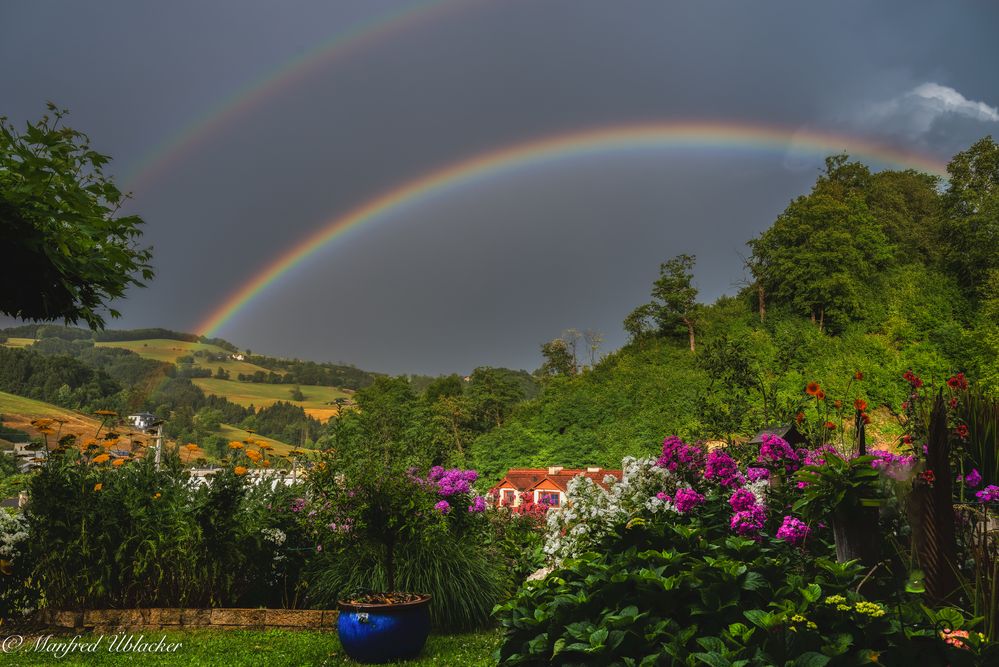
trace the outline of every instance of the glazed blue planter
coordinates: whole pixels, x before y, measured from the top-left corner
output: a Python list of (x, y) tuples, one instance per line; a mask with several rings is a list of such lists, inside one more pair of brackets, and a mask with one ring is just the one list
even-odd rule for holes
[(416, 658), (422, 650), (430, 632), (430, 618), (429, 611), (430, 595), (424, 595), (412, 602), (393, 604), (367, 604), (342, 601), (338, 603), (339, 613), (337, 626), (339, 639), (347, 655), (355, 661), (371, 664)]

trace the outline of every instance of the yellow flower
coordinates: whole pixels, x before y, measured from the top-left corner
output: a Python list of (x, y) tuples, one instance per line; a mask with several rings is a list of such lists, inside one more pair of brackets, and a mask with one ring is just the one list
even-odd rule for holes
[(237, 449), (241, 449), (244, 447), (243, 443), (236, 441), (232, 441), (228, 443), (228, 447), (235, 450)]
[(795, 614), (797, 615), (792, 616), (791, 621), (794, 623), (802, 623), (806, 622), (807, 619), (803, 616), (799, 614)]
[(835, 605), (836, 604), (841, 604), (846, 602), (846, 598), (840, 595), (832, 595), (834, 596), (829, 596), (824, 600), (825, 604)]
[(106, 462), (110, 459), (110, 455), (106, 454), (101, 454), (95, 457), (92, 462), (98, 464)]
[(152, 496), (154, 500), (155, 499), (159, 499), (161, 497), (161, 493), (159, 491)]
[(238, 476), (240, 476), (245, 475), (248, 471), (247, 467), (241, 466), (236, 466), (234, 469), (234, 473)]
[(873, 602), (863, 601), (856, 603), (855, 610), (859, 613), (870, 616), (874, 618), (878, 618), (884, 616), (886, 612), (881, 605)]
[(96, 483), (93, 488), (94, 492), (99, 492), (101, 491), (103, 487), (103, 483)]

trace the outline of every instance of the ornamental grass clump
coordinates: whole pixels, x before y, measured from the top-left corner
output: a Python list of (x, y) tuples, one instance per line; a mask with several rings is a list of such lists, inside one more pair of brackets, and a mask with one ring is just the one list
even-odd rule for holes
[(360, 595), (408, 593), (431, 594), (430, 614), (435, 627), (448, 630), (470, 629), (486, 623), (492, 606), (498, 602), (505, 583), (500, 570), (502, 559), (488, 544), (491, 527), (485, 516), (486, 502), (472, 487), (478, 476), (474, 470), (429, 465), (433, 453), (414, 447), (402, 448), (389, 443), (372, 446), (359, 440), (343, 441), (339, 447), (322, 452), (319, 465), (308, 475), (308, 516), (318, 555), (309, 568), (310, 598), (314, 605), (329, 608), (342, 599), (359, 599)]

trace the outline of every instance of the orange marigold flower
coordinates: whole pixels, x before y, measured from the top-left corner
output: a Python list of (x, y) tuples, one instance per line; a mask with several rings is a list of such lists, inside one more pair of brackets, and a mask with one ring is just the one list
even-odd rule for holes
[(98, 464), (106, 462), (110, 459), (110, 455), (106, 454), (101, 454), (95, 457), (92, 462)]
[(825, 429), (833, 430), (837, 427), (834, 423), (830, 421), (826, 421), (824, 425)]
[(807, 384), (806, 389), (806, 393), (813, 396), (817, 394), (820, 390), (820, 385), (816, 382), (812, 381)]
[(101, 483), (96, 483), (93, 488), (94, 492), (99, 492), (103, 489), (103, 484)]
[(228, 443), (228, 447), (231, 449), (241, 449), (244, 447), (243, 443), (242, 443), (238, 441), (232, 441)]
[(192, 452), (196, 451), (199, 449), (198, 445), (197, 445), (193, 443), (187, 443), (189, 444), (185, 445), (185, 449)]
[(155, 499), (159, 499), (161, 497), (161, 493), (159, 491), (152, 496), (154, 500)]
[(271, 463), (268, 459), (265, 459), (259, 463), (263, 467), (270, 467)]
[(841, 400), (838, 400), (834, 401), (834, 406), (837, 410), (841, 408), (842, 406), (842, 402)]
[(857, 398), (854, 402), (855, 409), (862, 412), (866, 410), (868, 406), (867, 402), (861, 398)]
[(252, 450), (247, 450), (245, 453), (248, 458), (255, 462), (259, 460), (262, 456), (259, 452)]
[(798, 412), (795, 417), (796, 423), (800, 424), (804, 422), (805, 416), (803, 412)]
[(238, 476), (240, 476), (245, 475), (248, 471), (247, 467), (241, 466), (236, 466), (234, 469), (234, 473)]
[(111, 463), (115, 467), (119, 467), (123, 465), (126, 461), (126, 459), (122, 458), (118, 458)]
[(815, 394), (816, 399), (821, 400), (825, 400), (826, 396), (825, 392), (821, 389), (819, 389)]

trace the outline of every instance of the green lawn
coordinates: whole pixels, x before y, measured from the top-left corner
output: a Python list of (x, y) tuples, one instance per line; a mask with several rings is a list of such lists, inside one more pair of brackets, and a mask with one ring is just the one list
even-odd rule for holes
[[(155, 665), (226, 666), (233, 665), (290, 666), (321, 665), (332, 666), (357, 664), (345, 656), (334, 632), (203, 630), (185, 632), (151, 631), (143, 633), (145, 641), (155, 643), (165, 636), (165, 643), (178, 642), (182, 645), (173, 653), (111, 653), (106, 648), (113, 636), (107, 634), (95, 653), (68, 655), (61, 658), (32, 650), (37, 637), (26, 637), (18, 651), (0, 655), (0, 664), (35, 665), (125, 665), (130, 664)], [(472, 634), (431, 636), (421, 658), (403, 664), (415, 666), (483, 667), (495, 664), (491, 656), (500, 643), (499, 631), (484, 631)], [(93, 643), (97, 635), (84, 635), (79, 642)], [(51, 641), (68, 641), (73, 636), (58, 636)], [(141, 633), (119, 633), (137, 636)]]

